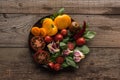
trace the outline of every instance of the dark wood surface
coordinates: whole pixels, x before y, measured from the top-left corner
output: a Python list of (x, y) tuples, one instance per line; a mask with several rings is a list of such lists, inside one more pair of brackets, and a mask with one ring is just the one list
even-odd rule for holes
[[(0, 80), (120, 80), (120, 0), (0, 0)], [(53, 73), (40, 68), (34, 63), (29, 50), (28, 47), (28, 37), (31, 27), (42, 17), (46, 15), (48, 15), (60, 9), (61, 7), (65, 7), (65, 13), (67, 13), (73, 18), (80, 23), (85, 20), (90, 24), (90, 29), (96, 31), (97, 33), (96, 37), (91, 41), (87, 43), (91, 50), (89, 55), (81, 62), (80, 63), (80, 68), (74, 71), (62, 71), (57, 73)]]
[(57, 10), (59, 10), (59, 8), (64, 7), (66, 9), (66, 13), (71, 13), (86, 14), (120, 14), (120, 0), (68, 0), (70, 1), (66, 0), (56, 0), (58, 1), (54, 0), (0, 0), (0, 9), (1, 7), (0, 12), (3, 13), (52, 13), (56, 11)]

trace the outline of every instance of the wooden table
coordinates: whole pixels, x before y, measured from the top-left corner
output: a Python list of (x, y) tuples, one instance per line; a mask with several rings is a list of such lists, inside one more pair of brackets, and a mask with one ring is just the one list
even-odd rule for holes
[[(0, 0), (0, 80), (120, 80), (120, 0)], [(52, 73), (39, 68), (34, 63), (29, 50), (28, 47), (28, 36), (31, 28), (34, 23), (42, 17), (49, 14), (53, 13), (59, 10), (62, 7), (66, 8), (65, 9), (65, 13), (67, 13), (72, 17), (79, 22), (81, 22), (85, 20), (90, 23), (90, 29), (96, 31), (97, 33), (96, 37), (91, 41), (88, 44), (91, 50), (90, 55), (87, 56), (80, 64), (80, 68), (74, 71), (68, 71), (56, 73)]]

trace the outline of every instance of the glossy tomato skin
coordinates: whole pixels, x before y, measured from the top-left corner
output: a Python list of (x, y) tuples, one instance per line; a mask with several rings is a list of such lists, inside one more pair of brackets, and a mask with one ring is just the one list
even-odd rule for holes
[(53, 41), (53, 40), (51, 36), (46, 36), (44, 40), (45, 40), (45, 42), (49, 43)]
[(61, 56), (60, 56), (56, 58), (56, 63), (62, 64), (64, 62), (64, 58)]
[(58, 63), (57, 62), (54, 66), (54, 70), (57, 71), (61, 70), (60, 69), (60, 64)]
[(71, 42), (69, 42), (67, 43), (68, 49), (73, 50), (75, 46), (75, 44)]
[(62, 29), (61, 32), (62, 35), (65, 36), (69, 33), (68, 32), (66, 29)]
[(54, 67), (54, 63), (53, 62), (49, 62), (48, 65), (52, 70)]
[(80, 37), (82, 38), (79, 38), (76, 40), (76, 44), (80, 46), (86, 43), (86, 41), (84, 37)]
[(61, 34), (57, 34), (56, 36), (55, 34), (55, 41), (62, 41), (63, 40), (63, 36)]

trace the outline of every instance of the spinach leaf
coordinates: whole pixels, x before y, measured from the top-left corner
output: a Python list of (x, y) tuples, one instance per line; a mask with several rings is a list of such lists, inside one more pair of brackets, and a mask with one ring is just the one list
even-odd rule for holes
[(87, 39), (91, 39), (95, 37), (96, 33), (97, 32), (91, 31), (87, 31), (84, 35), (85, 38)]

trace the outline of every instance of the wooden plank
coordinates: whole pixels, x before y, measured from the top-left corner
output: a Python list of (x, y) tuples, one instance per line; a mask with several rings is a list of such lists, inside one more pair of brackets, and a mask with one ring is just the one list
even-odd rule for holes
[(55, 12), (61, 8), (62, 7), (64, 7), (66, 11), (64, 12), (69, 13), (73, 13), (88, 14), (120, 14), (120, 0), (68, 0), (70, 1), (66, 0), (56, 0), (58, 1), (54, 0), (26, 0), (28, 1), (24, 0), (0, 0), (0, 13), (51, 13)]
[[(0, 47), (28, 47), (28, 36), (31, 28), (35, 22), (45, 15), (38, 15), (22, 14), (4, 14), (4, 17), (2, 14), (0, 17)], [(96, 31), (97, 33), (96, 37), (91, 41), (88, 44), (88, 46), (93, 47), (120, 47), (120, 26), (119, 28), (120, 22), (120, 15), (71, 15), (71, 17), (82, 24), (82, 21), (86, 20), (90, 25), (90, 29)]]
[(80, 62), (80, 68), (74, 71), (62, 71), (57, 73), (53, 73), (40, 68), (36, 65), (34, 63), (28, 48), (0, 48), (0, 80), (17, 80), (15, 79), (22, 80), (48, 80), (52, 79), (57, 80), (119, 80), (120, 62), (120, 53), (119, 55), (120, 49), (118, 48), (91, 48), (90, 56), (89, 54), (84, 60)]

